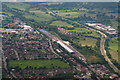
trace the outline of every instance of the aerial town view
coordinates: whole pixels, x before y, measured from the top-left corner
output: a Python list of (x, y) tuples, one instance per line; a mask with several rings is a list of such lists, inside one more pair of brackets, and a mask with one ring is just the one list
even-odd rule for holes
[(119, 25), (118, 25), (120, 17), (118, 16), (119, 12), (119, 8), (120, 6), (119, 2), (2, 2), (2, 11), (0, 11), (0, 22), (2, 22), (2, 26), (0, 28), (0, 37), (2, 41), (1, 46), (2, 47), (0, 56), (3, 55), (1, 60), (2, 64), (1, 69), (2, 67), (2, 80), (15, 80), (72, 80), (120, 80), (120, 59), (119, 46), (120, 46), (119, 42), (120, 38), (118, 34), (120, 29)]

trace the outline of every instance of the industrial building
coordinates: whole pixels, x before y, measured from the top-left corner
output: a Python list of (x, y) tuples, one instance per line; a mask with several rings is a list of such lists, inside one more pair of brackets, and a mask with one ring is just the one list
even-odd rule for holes
[(61, 46), (69, 52), (73, 54), (74, 53), (76, 53), (74, 51), (67, 46), (62, 42), (61, 41), (57, 41), (57, 43), (61, 45)]
[(94, 23), (85, 23), (89, 26), (91, 26), (97, 29), (102, 30), (109, 34), (117, 34), (118, 32), (118, 31), (110, 26), (102, 25), (104, 24)]

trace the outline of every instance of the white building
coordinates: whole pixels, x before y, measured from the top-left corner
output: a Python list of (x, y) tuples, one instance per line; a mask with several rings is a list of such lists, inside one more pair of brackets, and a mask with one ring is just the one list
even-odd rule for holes
[(74, 51), (70, 49), (70, 48), (60, 41), (57, 41), (58, 45), (59, 44), (68, 51), (68, 52), (73, 53)]
[(31, 29), (31, 27), (27, 25), (23, 25), (24, 29)]

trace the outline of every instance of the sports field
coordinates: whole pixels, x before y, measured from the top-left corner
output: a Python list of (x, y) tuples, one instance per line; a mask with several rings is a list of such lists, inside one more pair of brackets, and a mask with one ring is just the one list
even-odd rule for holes
[(17, 66), (18, 66), (22, 69), (26, 68), (27, 66), (30, 67), (31, 66), (33, 68), (45, 68), (43, 67), (48, 68), (66, 68), (71, 67), (69, 65), (64, 62), (60, 60), (13, 60), (15, 61), (11, 61), (8, 63), (9, 67), (14, 68)]

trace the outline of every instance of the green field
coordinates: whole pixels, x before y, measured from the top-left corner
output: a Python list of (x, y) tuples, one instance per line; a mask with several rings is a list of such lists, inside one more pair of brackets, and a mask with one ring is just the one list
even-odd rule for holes
[(45, 12), (38, 10), (34, 10), (29, 12), (35, 13), (35, 15), (39, 16), (40, 19), (44, 21), (49, 21), (56, 18), (54, 18), (54, 17), (50, 15), (45, 13)]
[(6, 30), (4, 28), (0, 28), (1, 32), (2, 31)]
[(99, 36), (101, 35), (96, 32), (93, 32), (90, 34), (84, 34), (84, 36), (92, 36), (97, 38), (101, 37)]
[(116, 60), (119, 64), (120, 62), (118, 59), (119, 59), (118, 54), (120, 56), (117, 51), (109, 50), (110, 53), (112, 57), (112, 59)]
[(69, 68), (70, 66), (64, 62), (59, 60), (13, 60), (15, 61), (11, 61), (8, 63), (9, 67), (14, 68), (17, 66), (18, 66), (22, 69), (27, 68), (25, 67), (30, 66), (34, 68), (36, 67), (37, 68), (45, 68), (43, 67), (50, 68)]
[(10, 16), (14, 16), (12, 13), (8, 12), (0, 12), (1, 16), (7, 15)]
[(15, 16), (13, 14), (9, 12), (5, 12), (6, 15), (11, 16)]
[(31, 14), (26, 13), (24, 16), (26, 17), (24, 18), (31, 19), (32, 19), (38, 22), (45, 21), (49, 21), (55, 19), (55, 18), (50, 15), (45, 13), (45, 12), (38, 10), (33, 10), (35, 11), (31, 11), (30, 10)]
[(41, 22), (42, 20), (38, 17), (34, 15), (30, 14), (27, 14), (27, 13), (23, 16), (28, 19), (38, 21), (36, 22)]
[(71, 10), (53, 10), (53, 12), (58, 13), (67, 12), (71, 12)]
[(111, 20), (111, 24), (113, 24), (111, 26), (116, 29), (118, 28), (118, 22), (113, 20)]
[(0, 12), (0, 16), (4, 16), (1, 11)]
[(80, 37), (79, 40), (75, 41), (75, 43), (80, 44), (83, 46), (90, 46), (95, 47), (96, 45), (97, 39), (89, 38), (87, 38), (83, 37), (85, 38)]
[(117, 51), (118, 49), (118, 41), (116, 40), (110, 40), (109, 43), (109, 48), (114, 51)]
[(4, 16), (5, 15), (0, 15), (0, 16)]
[(50, 24), (50, 25), (62, 27), (75, 27), (65, 22), (61, 21), (55, 21)]
[(76, 28), (73, 30), (69, 30), (77, 33), (90, 32), (91, 32), (91, 31), (85, 28)]
[(101, 59), (98, 57), (97, 56), (85, 55), (86, 59), (89, 64), (93, 63), (97, 63), (101, 62)]
[[(94, 32), (85, 28), (76, 28), (73, 30), (69, 30), (77, 33), (84, 33), (82, 35), (86, 36), (90, 36), (97, 37), (97, 38), (101, 36), (96, 32)], [(88, 33), (89, 32), (91, 33)]]
[(120, 46), (120, 45), (117, 44), (120, 43), (116, 40), (110, 40), (109, 43), (109, 47), (107, 48), (111, 49), (109, 51), (113, 59), (120, 63), (120, 61), (118, 59), (118, 54), (119, 56), (118, 50), (118, 46)]
[(6, 5), (10, 8), (15, 8), (21, 10), (25, 10), (31, 6), (29, 4), (21, 3), (17, 3), (11, 2), (13, 3), (6, 3)]
[[(68, 18), (73, 18), (84, 15), (85, 14), (87, 13), (83, 12), (59, 12), (55, 14), (57, 14), (57, 15)], [(68, 15), (70, 16), (67, 16)]]
[(4, 32), (2, 33), (7, 32), (4, 28), (0, 28), (0, 32)]
[(79, 9), (85, 11), (90, 10), (86, 8), (81, 8)]
[(59, 3), (55, 2), (56, 3), (50, 2), (48, 2), (50, 3), (40, 3), (41, 6), (41, 4), (44, 5), (54, 5), (63, 4), (58, 2)]

